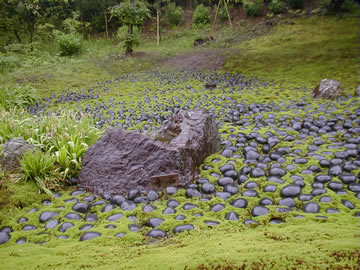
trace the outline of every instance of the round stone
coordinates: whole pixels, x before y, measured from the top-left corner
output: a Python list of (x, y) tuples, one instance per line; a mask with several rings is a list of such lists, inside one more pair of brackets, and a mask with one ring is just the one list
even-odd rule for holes
[(186, 218), (186, 216), (184, 215), (177, 215), (175, 218), (175, 220), (185, 220)]
[(218, 169), (223, 173), (227, 172), (225, 171), (233, 170), (235, 169), (233, 165), (231, 164), (226, 164), (222, 166)]
[(281, 177), (285, 175), (286, 173), (286, 171), (281, 168), (280, 168), (274, 167), (276, 168), (271, 168), (269, 174), (271, 175), (269, 176), (274, 176)]
[(215, 204), (211, 207), (210, 211), (215, 212), (221, 211), (221, 210), (225, 208), (225, 205), (221, 203), (217, 203)]
[(355, 207), (352, 202), (351, 202), (347, 200), (341, 200), (341, 202), (342, 204), (350, 209), (355, 209)]
[(28, 218), (24, 217), (20, 217), (22, 218), (18, 219), (17, 223), (19, 224), (24, 223), (28, 221)]
[(161, 225), (164, 221), (163, 219), (159, 218), (151, 218), (147, 220), (145, 224), (145, 225), (150, 227), (155, 228)]
[(247, 189), (251, 189), (259, 187), (258, 186), (258, 184), (254, 181), (250, 181), (246, 183), (244, 187)]
[[(101, 233), (96, 232), (92, 231), (93, 232), (87, 232), (83, 234), (80, 238), (80, 241), (84, 241), (96, 238), (101, 236)], [(115, 236), (118, 238), (120, 237)]]
[(326, 190), (323, 188), (316, 188), (312, 190), (311, 194), (314, 196), (316, 196), (321, 195), (326, 193)]
[(146, 205), (142, 208), (143, 212), (149, 213), (152, 212), (157, 209), (157, 207), (150, 205)]
[(232, 211), (228, 213), (225, 215), (225, 218), (226, 220), (237, 221), (239, 218), (238, 214), (235, 212)]
[(5, 232), (0, 232), (0, 244), (3, 244), (9, 241), (11, 237), (9, 233)]
[(295, 207), (296, 205), (296, 203), (294, 199), (292, 198), (287, 198), (279, 200), (279, 205), (284, 206), (291, 207)]
[(188, 210), (196, 208), (198, 208), (198, 206), (192, 203), (185, 203), (183, 207), (184, 210)]
[(252, 216), (256, 217), (257, 216), (261, 216), (265, 215), (269, 213), (269, 209), (267, 207), (261, 206), (255, 206), (252, 210)]
[(272, 224), (279, 224), (283, 223), (283, 221), (279, 219), (277, 219), (273, 218), (275, 219), (271, 219), (269, 223)]
[(78, 191), (74, 191), (69, 195), (74, 196), (78, 196), (84, 194), (84, 192), (79, 190)]
[(333, 178), (329, 175), (318, 175), (315, 177), (315, 181), (322, 183), (324, 183), (328, 182)]
[(233, 207), (240, 208), (246, 208), (248, 204), (247, 200), (242, 198), (239, 198), (234, 200), (229, 204), (232, 205)]
[(348, 186), (350, 191), (355, 192), (360, 192), (360, 184), (356, 183), (350, 183)]
[(185, 231), (194, 230), (194, 226), (191, 224), (183, 224), (185, 225), (180, 225), (175, 227), (173, 231), (175, 233), (179, 233)]
[(128, 224), (129, 231), (132, 232), (136, 232), (140, 230), (141, 229), (138, 225), (134, 224), (130, 224), (129, 226)]
[(167, 236), (165, 235), (167, 234), (163, 231), (158, 229), (154, 229), (150, 231), (146, 234), (146, 236), (154, 238), (159, 238)]
[(219, 222), (210, 220), (207, 220), (203, 222), (209, 226), (217, 226), (221, 223)]
[(92, 228), (94, 226), (91, 224), (86, 224), (82, 226), (81, 226), (79, 230), (82, 231), (88, 230)]
[(220, 198), (224, 200), (226, 200), (232, 196), (230, 193), (226, 192), (217, 192), (216, 191), (215, 196)]
[(310, 201), (313, 197), (313, 195), (309, 194), (303, 194), (299, 195), (299, 200), (302, 201)]
[(82, 200), (87, 202), (91, 202), (95, 200), (97, 198), (94, 196), (85, 196)]
[(172, 214), (176, 213), (176, 210), (174, 208), (168, 207), (164, 209), (162, 213), (162, 214), (167, 215), (168, 214)]
[(237, 179), (238, 175), (238, 173), (234, 170), (228, 170), (230, 171), (226, 171), (224, 174), (224, 177), (229, 177), (235, 180)]
[(86, 203), (80, 202), (75, 204), (74, 204), (72, 208), (73, 210), (77, 212), (84, 213), (84, 214), (88, 212), (89, 210), (89, 205)]
[(201, 188), (201, 191), (205, 194), (210, 194), (215, 192), (215, 186), (213, 184), (209, 183), (204, 183)]
[(116, 195), (112, 196), (110, 200), (111, 204), (120, 206), (122, 202), (126, 200), (126, 198), (124, 196), (120, 195)]
[(337, 191), (341, 190), (345, 187), (344, 186), (342, 183), (336, 182), (329, 182), (328, 184), (328, 188), (336, 192)]
[(58, 215), (58, 213), (56, 212), (51, 211), (47, 211), (45, 212), (44, 212), (41, 214), (39, 220), (40, 218), (40, 222), (43, 222), (41, 223), (45, 222)]
[(303, 211), (307, 213), (318, 213), (320, 209), (319, 205), (315, 202), (309, 202), (305, 204), (303, 208)]
[(96, 222), (98, 219), (97, 215), (94, 213), (90, 213), (85, 217), (85, 221), (88, 222)]
[(190, 198), (199, 197), (201, 196), (201, 194), (197, 189), (189, 188), (186, 191), (186, 197)]
[(267, 181), (279, 184), (284, 184), (285, 182), (280, 178), (276, 176), (269, 176), (271, 177), (267, 178)]
[(236, 194), (237, 192), (238, 194), (239, 189), (236, 185), (232, 184), (229, 184), (224, 187), (224, 192), (227, 192), (231, 194), (232, 195)]
[(268, 185), (266, 186), (265, 186), (263, 190), (265, 191), (263, 192), (272, 192), (272, 193), (276, 191), (277, 190), (277, 186), (275, 185)]
[(177, 192), (178, 191), (176, 187), (170, 187), (172, 186), (166, 188), (167, 190), (168, 195), (175, 195)]
[(128, 200), (132, 200), (141, 195), (140, 190), (136, 189), (131, 189), (128, 193)]
[(343, 174), (339, 176), (339, 179), (345, 184), (349, 184), (356, 181), (356, 179), (355, 175), (349, 174)]
[(274, 204), (272, 200), (269, 198), (265, 198), (267, 197), (263, 198), (259, 201), (259, 205), (264, 206), (268, 205), (272, 205)]
[(281, 196), (284, 197), (289, 197), (293, 198), (298, 196), (301, 192), (301, 187), (297, 185), (295, 185), (291, 184), (293, 185), (288, 185), (282, 188), (281, 191)]
[(26, 243), (26, 239), (24, 236), (23, 238), (19, 238), (16, 242), (16, 244), (22, 244)]
[(332, 201), (331, 197), (327, 196), (322, 196), (319, 201), (320, 202), (326, 202), (324, 203), (331, 202)]
[(120, 208), (124, 211), (130, 211), (136, 208), (138, 206), (135, 203), (129, 200), (126, 200), (122, 202), (120, 206)]
[(333, 166), (329, 168), (329, 175), (336, 176), (338, 176), (342, 174), (343, 172), (342, 168), (338, 165), (334, 166)]
[(80, 220), (82, 217), (79, 215), (75, 213), (69, 213), (64, 216), (66, 219), (73, 220)]
[(338, 209), (334, 208), (328, 208), (327, 210), (326, 208), (326, 213), (334, 214), (335, 213), (340, 213), (340, 211)]
[(258, 192), (256, 190), (251, 189), (244, 191), (242, 194), (242, 196), (249, 197), (256, 197), (258, 196)]
[(168, 199), (167, 205), (168, 207), (175, 208), (179, 205), (179, 202), (178, 201), (174, 199), (170, 199), (169, 201)]
[(217, 184), (221, 186), (225, 186), (229, 184), (233, 184), (234, 180), (233, 178), (227, 177), (224, 177), (220, 178), (217, 182)]
[(36, 230), (37, 229), (36, 226), (32, 225), (27, 225), (23, 226), (22, 230), (23, 228), (23, 232), (24, 231)]
[(257, 167), (252, 170), (250, 176), (251, 174), (251, 177), (255, 178), (262, 177), (266, 175), (264, 170), (260, 168)]
[(144, 196), (140, 196), (133, 199), (133, 201), (134, 203), (139, 204), (147, 204), (151, 201), (147, 198), (149, 197)]
[(107, 229), (114, 229), (117, 227), (115, 225), (111, 224), (107, 225), (104, 227)]
[(55, 220), (51, 220), (46, 223), (45, 226), (46, 229), (51, 229), (56, 228), (59, 224), (59, 220), (57, 219), (53, 219)]
[(107, 218), (108, 221), (116, 221), (123, 217), (123, 214), (119, 213), (117, 214), (112, 215)]
[(116, 238), (121, 238), (127, 234), (125, 233), (121, 232), (115, 235)]
[(79, 202), (79, 199), (77, 198), (72, 198), (70, 199), (64, 200), (65, 203), (75, 203)]
[(154, 190), (150, 190), (147, 194), (147, 198), (151, 201), (155, 201), (155, 200), (159, 199), (159, 195), (158, 192)]
[(249, 226), (249, 225), (253, 224), (257, 225), (259, 223), (257, 221), (250, 219), (245, 219), (243, 222), (243, 223), (245, 226)]
[(59, 229), (60, 232), (64, 232), (73, 227), (74, 227), (74, 224), (70, 222), (66, 222), (62, 224)]

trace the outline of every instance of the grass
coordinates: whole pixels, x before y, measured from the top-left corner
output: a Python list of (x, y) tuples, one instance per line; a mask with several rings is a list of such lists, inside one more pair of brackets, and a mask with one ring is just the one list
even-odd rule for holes
[(264, 35), (250, 40), (236, 46), (242, 53), (229, 56), (222, 71), (229, 71), (251, 76), (257, 76), (278, 82), (300, 86), (302, 85), (313, 88), (319, 83), (321, 79), (327, 78), (339, 80), (349, 93), (353, 93), (359, 83), (359, 54), (358, 45), (359, 43), (358, 18), (316, 17), (311, 17), (307, 18), (299, 18), (292, 21), (295, 24), (281, 24), (274, 28), (270, 34)]

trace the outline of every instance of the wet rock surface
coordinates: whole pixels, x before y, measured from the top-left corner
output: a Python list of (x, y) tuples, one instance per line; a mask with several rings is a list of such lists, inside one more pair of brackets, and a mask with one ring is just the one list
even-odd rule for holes
[(0, 153), (0, 164), (5, 171), (13, 171), (19, 168), (19, 161), (23, 154), (27, 151), (32, 151), (36, 149), (33, 145), (21, 138), (14, 138), (4, 143), (4, 147)]
[[(9, 218), (9, 225), (0, 229), (2, 245), (26, 242), (35, 243), (34, 238), (42, 233), (49, 233), (41, 242), (69, 238), (82, 241), (94, 238), (106, 239), (111, 238), (121, 242), (136, 235), (140, 237), (163, 238), (187, 231), (191, 234), (200, 231), (232, 226), (251, 229), (255, 226), (283, 226), (296, 220), (326, 222), (342, 217), (358, 219), (360, 203), (360, 136), (360, 100), (352, 97), (339, 96), (330, 101), (311, 100), (311, 90), (306, 88), (275, 90), (268, 91), (267, 87), (277, 85), (254, 78), (250, 79), (240, 75), (194, 73), (190, 75), (159, 73), (151, 73), (151, 75), (142, 74), (137, 77), (125, 76), (94, 89), (87, 95), (62, 93), (50, 99), (49, 104), (54, 101), (69, 105), (76, 103), (75, 99), (95, 102), (85, 106), (82, 112), (91, 114), (98, 127), (106, 127), (110, 124), (123, 130), (118, 134), (110, 130), (105, 142), (117, 146), (128, 135), (128, 142), (141, 134), (152, 134), (157, 127), (162, 126), (182, 110), (207, 109), (209, 115), (217, 122), (220, 138), (220, 149), (213, 155), (206, 154), (203, 161), (199, 161), (199, 172), (182, 187), (167, 187), (168, 197), (167, 201), (160, 190), (139, 187), (135, 180), (122, 192), (100, 188), (88, 194), (85, 189), (62, 193), (62, 198), (53, 198), (26, 209), (18, 216)], [(146, 82), (151, 76), (162, 79), (160, 83), (148, 87), (138, 97), (136, 93), (131, 97), (137, 98), (138, 103), (123, 96), (107, 101), (99, 97), (123, 82)], [(129, 149), (129, 155), (111, 163), (115, 170), (118, 163), (130, 164), (134, 173), (142, 170), (143, 159), (134, 157)], [(212, 92), (201, 87), (205, 82), (213, 82), (218, 86)], [(103, 172), (96, 178), (100, 183), (107, 177), (107, 173)], [(188, 85), (195, 79), (201, 81), (201, 85)], [(108, 158), (101, 153), (96, 157), (100, 160)], [(120, 180), (126, 173), (116, 175)], [(157, 156), (154, 160), (155, 164), (161, 157)], [(181, 86), (177, 85), (179, 81), (185, 83)], [(162, 138), (172, 135), (161, 134)]]

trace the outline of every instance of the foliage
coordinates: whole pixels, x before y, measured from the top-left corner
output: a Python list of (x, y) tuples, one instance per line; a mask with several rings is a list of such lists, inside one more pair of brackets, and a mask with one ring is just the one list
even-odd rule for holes
[[(30, 151), (23, 154), (22, 158), (20, 161), (21, 173), (19, 176), (18, 180), (26, 181), (31, 180), (35, 181), (39, 188), (41, 190), (50, 195), (52, 194), (50, 190), (55, 188), (59, 184), (52, 180), (56, 171), (55, 164), (56, 158), (49, 153), (44, 153), (40, 151)], [(51, 185), (49, 184), (51, 181)]]
[(15, 68), (20, 66), (20, 58), (15, 55), (7, 55), (0, 53), (0, 73), (4, 73), (13, 71)]
[(133, 33), (129, 33), (129, 31), (128, 26), (123, 26), (118, 28), (116, 36), (119, 41), (120, 41), (119, 45), (127, 51), (129, 51), (133, 49), (135, 47), (139, 46), (140, 42), (140, 38), (139, 33), (137, 30), (133, 31)]
[[(218, 16), (221, 21), (225, 21), (229, 19), (228, 16), (227, 11), (226, 13), (226, 8), (222, 5), (218, 12)], [(231, 11), (233, 8), (233, 6), (228, 4), (227, 5), (229, 13), (231, 13)]]
[(64, 112), (59, 115), (47, 115), (40, 117), (36, 117), (30, 116), (23, 111), (13, 109), (9, 111), (2, 110), (0, 116), (0, 145), (15, 137), (21, 137), (37, 147), (40, 151), (26, 155), (21, 163), (22, 169), (17, 179), (29, 180), (30, 179), (36, 181), (41, 190), (46, 191), (51, 190), (55, 190), (62, 184), (64, 179), (75, 176), (79, 174), (84, 154), (87, 149), (99, 139), (101, 132), (93, 126), (93, 122), (90, 117), (83, 115), (75, 115), (74, 113)]
[(65, 56), (69, 56), (74, 55), (80, 52), (81, 51), (82, 43), (82, 39), (80, 35), (76, 33), (72, 33), (66, 34), (59, 31), (55, 31), (54, 34), (55, 34), (55, 38), (59, 45), (60, 49), (60, 55)]
[(281, 0), (273, 0), (269, 5), (269, 9), (271, 13), (276, 14), (281, 14), (283, 12), (285, 5)]
[(257, 17), (262, 15), (264, 6), (264, 1), (262, 0), (252, 0), (254, 1), (249, 0), (245, 0), (243, 3), (243, 9), (245, 13), (247, 16), (252, 18)]
[(150, 17), (150, 11), (143, 2), (137, 2), (132, 3), (128, 0), (118, 5), (113, 6), (110, 10), (111, 18), (116, 17), (120, 20), (120, 22), (128, 27), (128, 35), (125, 36), (123, 40), (126, 51), (125, 53), (128, 55), (131, 55), (133, 51), (133, 47), (139, 44), (138, 40), (134, 34), (133, 31), (134, 26), (140, 28), (143, 24), (146, 19)]
[(196, 7), (196, 8), (193, 15), (193, 22), (197, 25), (205, 25), (209, 23), (210, 23), (210, 10), (202, 4), (201, 4)]
[(182, 7), (178, 6), (177, 7), (174, 3), (170, 3), (170, 4), (166, 6), (165, 13), (165, 15), (170, 26), (176, 26), (182, 24), (184, 21), (184, 11)]
[(30, 85), (22, 85), (20, 86), (13, 87), (7, 86), (1, 87), (0, 90), (0, 108), (2, 107), (8, 110), (14, 108), (25, 108), (35, 104), (37, 101), (39, 97), (37, 89)]

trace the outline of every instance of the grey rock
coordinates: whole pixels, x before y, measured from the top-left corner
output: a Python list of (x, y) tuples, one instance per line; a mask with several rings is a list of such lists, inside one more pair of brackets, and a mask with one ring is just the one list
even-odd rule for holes
[(167, 234), (163, 231), (159, 229), (154, 229), (150, 231), (146, 234), (146, 236), (154, 238), (159, 238), (167, 236), (165, 235)]
[(225, 205), (221, 203), (217, 203), (215, 204), (211, 207), (210, 211), (214, 212), (218, 212), (225, 208)]
[(13, 171), (19, 168), (19, 161), (23, 154), (28, 151), (34, 151), (36, 148), (23, 139), (21, 138), (13, 138), (5, 143), (3, 150), (1, 151), (0, 158), (0, 164), (5, 171)]
[(260, 216), (265, 215), (269, 213), (269, 209), (263, 206), (255, 206), (252, 210), (252, 216), (257, 217), (255, 216)]
[(313, 95), (312, 93), (313, 98), (333, 99), (339, 96), (340, 94), (340, 82), (335, 80), (327, 79), (323, 79), (317, 87), (313, 90)]
[(38, 228), (36, 226), (32, 225), (28, 224), (30, 225), (24, 225), (22, 229), (23, 229), (23, 231), (37, 230), (36, 229)]
[[(87, 232), (83, 234), (80, 238), (80, 241), (84, 241), (96, 238), (101, 236), (101, 233), (96, 232), (92, 231), (93, 232)], [(115, 236), (118, 238), (120, 237)]]
[(66, 222), (62, 224), (59, 229), (60, 232), (65, 232), (69, 229), (75, 226), (74, 225), (74, 224), (70, 222)]
[(0, 232), (0, 244), (3, 244), (9, 241), (11, 237), (9, 233), (5, 232)]
[(79, 215), (75, 213), (69, 213), (64, 216), (66, 219), (73, 220), (80, 220), (82, 217)]
[(116, 221), (122, 218), (123, 216), (123, 214), (120, 213), (112, 215), (107, 218), (108, 221)]
[(320, 206), (315, 202), (309, 202), (305, 204), (303, 208), (303, 211), (307, 213), (318, 213), (320, 209)]
[(239, 220), (239, 217), (237, 213), (232, 211), (230, 212), (225, 215), (225, 219), (228, 220), (235, 221)]
[(189, 230), (194, 230), (194, 226), (191, 224), (183, 224), (185, 225), (180, 225), (175, 227), (173, 231), (174, 233), (178, 233)]
[(292, 198), (287, 198), (279, 200), (279, 203), (278, 204), (282, 206), (293, 207), (297, 206), (296, 205), (296, 203), (294, 199)]
[(77, 212), (84, 213), (84, 214), (88, 212), (90, 207), (89, 206), (87, 203), (80, 202), (75, 204), (74, 204), (72, 208), (73, 210)]
[(45, 222), (58, 215), (58, 213), (53, 211), (48, 211), (44, 212), (41, 214), (39, 220), (40, 218), (40, 222), (43, 222), (41, 223)]
[(145, 224), (145, 225), (150, 227), (155, 228), (161, 225), (164, 221), (163, 219), (159, 218), (151, 218), (147, 220)]
[(284, 197), (289, 197), (293, 198), (298, 196), (301, 192), (301, 187), (297, 185), (287, 185), (281, 189), (281, 196)]
[(49, 221), (45, 224), (45, 228), (47, 229), (51, 229), (55, 228), (59, 225), (59, 221), (58, 219), (54, 219), (54, 220)]
[(232, 205), (233, 207), (240, 208), (246, 208), (248, 204), (247, 200), (246, 200), (242, 198), (239, 198), (234, 200), (229, 204)]

